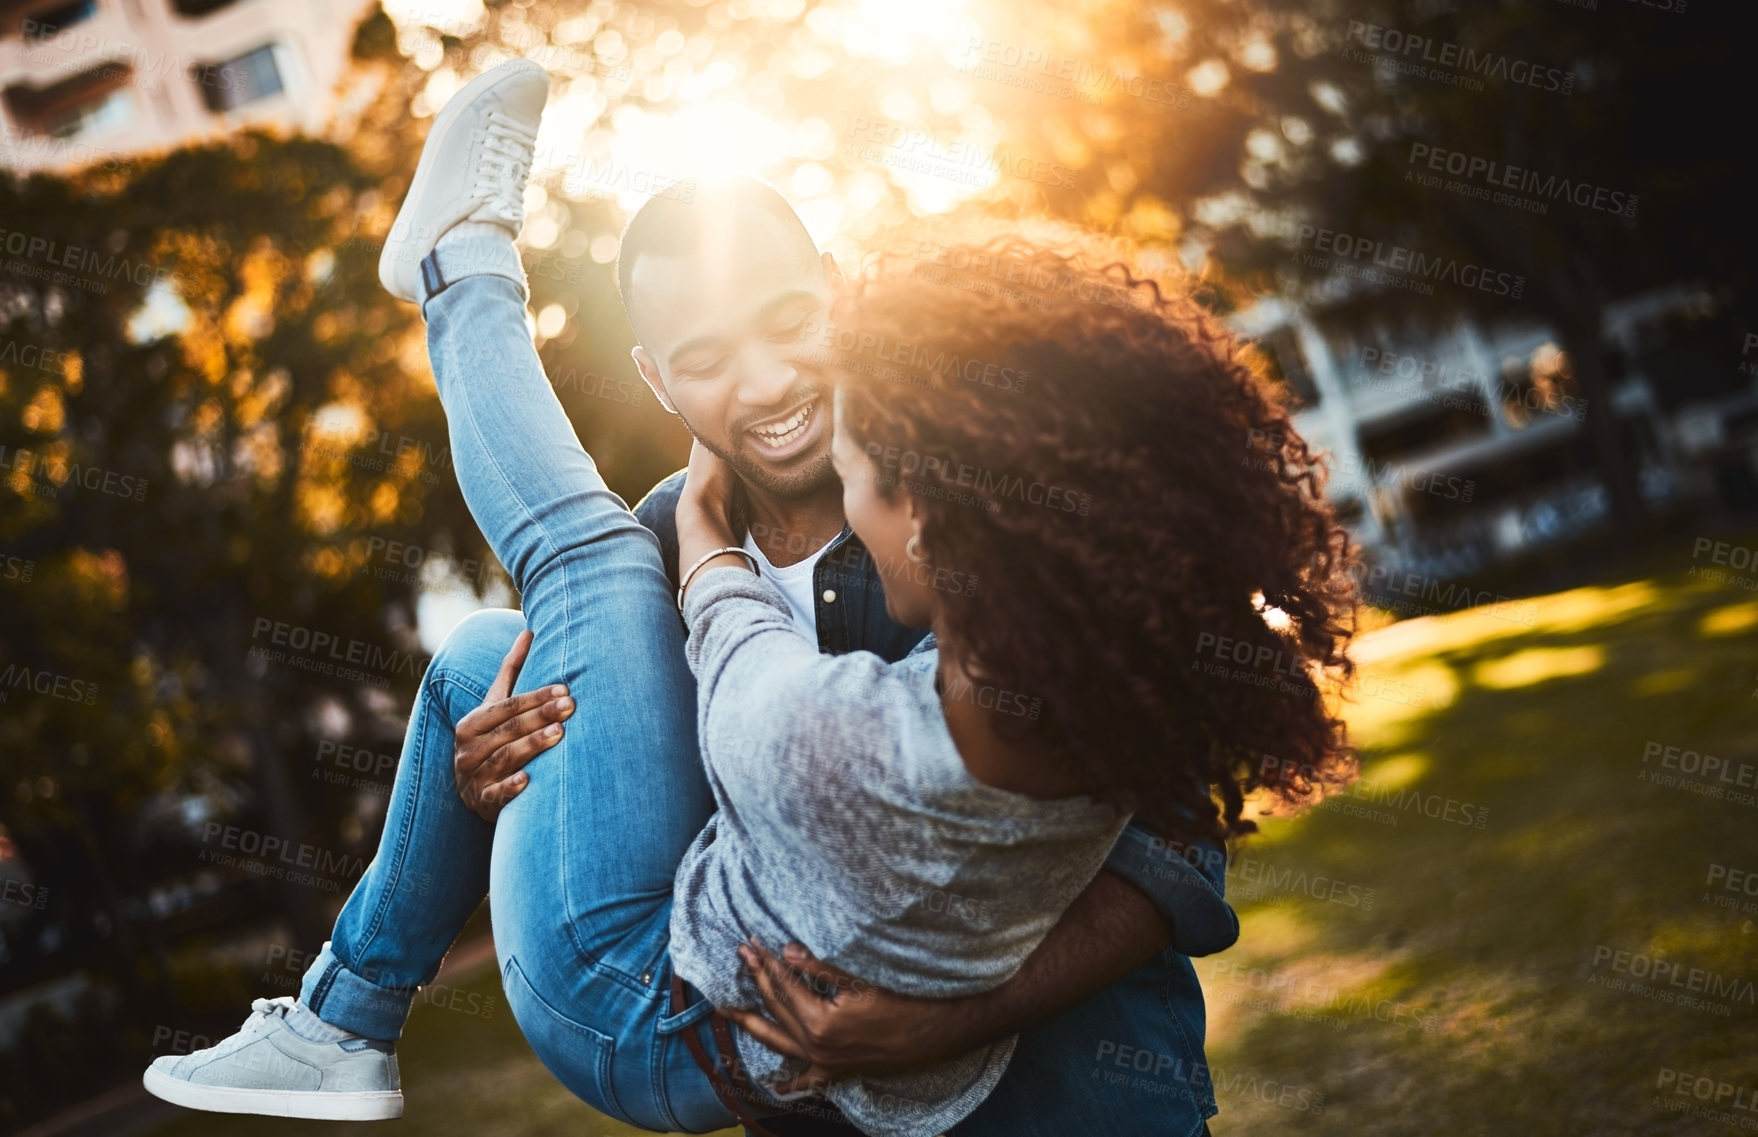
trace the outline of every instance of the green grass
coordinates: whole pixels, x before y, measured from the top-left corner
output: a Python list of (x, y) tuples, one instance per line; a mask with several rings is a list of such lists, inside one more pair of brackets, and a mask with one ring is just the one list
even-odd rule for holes
[[(1729, 911), (1706, 902), (1711, 863), (1758, 872), (1758, 808), (1641, 780), (1649, 740), (1758, 765), (1758, 593), (1710, 585), (1681, 572), (1538, 597), (1530, 611), (1485, 609), (1394, 624), (1359, 642), (1365, 688), (1388, 694), (1356, 699), (1347, 714), (1363, 755), (1363, 784), (1328, 807), (1265, 822), (1243, 855), (1374, 890), (1372, 908), (1271, 888), (1274, 901), (1239, 901), (1243, 936), (1227, 954), (1197, 962), (1209, 999), (1209, 1053), (1222, 1109), (1216, 1133), (1274, 1132), (1359, 1137), (1400, 1134), (1678, 1134), (1740, 1131), (1655, 1104), (1663, 1067), (1758, 1090), (1758, 1017), (1747, 982), (1758, 981), (1758, 904)], [(1703, 969), (1739, 983), (1725, 1016), (1595, 984), (1632, 976), (1594, 958), (1602, 946)], [(1422, 816), (1405, 791), (1442, 810), (1447, 799), (1488, 811), (1482, 828)], [(1321, 1110), (1278, 1092), (1284, 1083), (1324, 1096)], [(1653, 990), (1691, 993), (1650, 979)]]
[[(1366, 692), (1347, 712), (1363, 754), (1364, 784), (1332, 806), (1272, 820), (1241, 852), (1278, 875), (1301, 872), (1344, 886), (1333, 902), (1284, 883), (1251, 900), (1238, 862), (1231, 880), (1244, 931), (1236, 948), (1197, 963), (1209, 998), (1209, 1054), (1222, 1108), (1216, 1134), (1287, 1133), (1328, 1137), (1699, 1134), (1741, 1130), (1655, 1104), (1662, 1067), (1758, 1089), (1758, 1011), (1741, 996), (1724, 1016), (1597, 986), (1593, 979), (1632, 978), (1594, 960), (1599, 946), (1670, 960), (1744, 982), (1758, 980), (1758, 912), (1720, 909), (1704, 901), (1711, 863), (1758, 872), (1758, 809), (1640, 780), (1648, 740), (1758, 764), (1758, 596), (1675, 573), (1566, 591), (1515, 606), (1398, 623), (1357, 643)], [(463, 989), (496, 995), (497, 1014), (487, 1020), (419, 1005), (400, 1048), (409, 1111), (401, 1131), (441, 1137), (609, 1137), (637, 1132), (576, 1102), (534, 1059), (504, 1007), (492, 967), (460, 979)], [(188, 1114), (154, 1137), (383, 1136), (384, 1128)], [(1432, 808), (1487, 810), (1482, 828), (1422, 816), (1411, 791)], [(1363, 807), (1380, 816), (1362, 818), (1335, 806)]]

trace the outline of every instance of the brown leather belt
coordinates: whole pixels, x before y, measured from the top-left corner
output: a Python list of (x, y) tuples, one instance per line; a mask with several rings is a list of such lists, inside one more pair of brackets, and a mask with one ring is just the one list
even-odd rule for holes
[[(861, 1137), (861, 1132), (850, 1125), (829, 1102), (821, 1102), (806, 1110), (791, 1109), (786, 1105), (773, 1107), (757, 1093), (742, 1066), (728, 1020), (716, 1010), (709, 1014), (710, 1026), (720, 1060), (718, 1064), (707, 1052), (693, 1025), (683, 1030), (685, 1042), (696, 1064), (708, 1079), (718, 1098), (753, 1137), (816, 1137)], [(685, 1009), (688, 997), (683, 981), (674, 973), (671, 979), (671, 1005), (673, 1015)], [(785, 1135), (779, 1135), (759, 1121), (753, 1106), (785, 1130)]]
[[(752, 1096), (749, 1081), (742, 1068), (727, 1020), (717, 1011), (712, 1011), (709, 1018), (720, 1061), (719, 1065), (709, 1056), (694, 1026), (685, 1028), (682, 1033), (694, 1061), (707, 1077), (718, 1098), (748, 1131), (756, 1137), (776, 1137), (771, 1131), (758, 1122), (745, 1104)], [(671, 985), (673, 1014), (680, 1013), (686, 1004), (687, 996), (683, 981), (673, 972)]]

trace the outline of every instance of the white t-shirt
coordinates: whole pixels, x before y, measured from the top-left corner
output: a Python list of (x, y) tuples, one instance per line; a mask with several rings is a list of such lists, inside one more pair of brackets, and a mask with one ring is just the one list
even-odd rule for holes
[(759, 564), (761, 575), (777, 587), (783, 594), (795, 622), (816, 644), (818, 640), (816, 625), (816, 599), (814, 585), (815, 566), (828, 548), (828, 543), (810, 556), (796, 563), (783, 567), (774, 566), (748, 532), (742, 547), (755, 556)]

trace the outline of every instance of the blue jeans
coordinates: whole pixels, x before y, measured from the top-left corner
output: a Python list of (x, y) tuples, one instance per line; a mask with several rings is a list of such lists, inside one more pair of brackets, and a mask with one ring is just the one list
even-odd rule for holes
[(474, 242), (440, 251), (423, 268), (466, 267), (451, 287), (433, 288), (424, 306), (434, 375), (448, 419), (453, 464), (469, 510), (519, 591), (535, 640), (516, 689), (566, 682), (578, 706), (560, 743), (529, 763), (529, 784), (490, 825), (463, 809), (450, 773), (455, 723), (480, 700), (521, 617), (507, 612), (473, 615), (428, 667), (412, 716), (378, 854), (344, 907), (331, 940), (306, 974), (300, 998), (328, 1021), (368, 1036), (396, 1038), (416, 987), (432, 980), (442, 956), (486, 890), (507, 1003), (537, 1056), (568, 1089), (605, 1114), (651, 1130), (709, 1132), (735, 1121), (692, 1060), (680, 1031), (705, 1028), (706, 1003), (675, 1014), (670, 1006), (669, 927), (675, 869), (714, 809), (695, 743), (696, 688), (683, 654), (683, 634), (655, 538), (605, 485), (549, 386), (527, 330), (522, 268), (510, 242)]
[[(507, 1002), (539, 1059), (569, 1090), (607, 1115), (653, 1130), (704, 1132), (735, 1124), (689, 1056), (682, 1030), (696, 1030), (712, 1054), (705, 1004), (670, 1006), (669, 928), (672, 881), (682, 854), (714, 809), (695, 739), (695, 686), (684, 660), (681, 630), (655, 539), (605, 487), (544, 378), (524, 321), (522, 274), (510, 246), (502, 264), (493, 249), (473, 251), (469, 266), (495, 265), (490, 274), (465, 276), (427, 300), (430, 355), (450, 426), (454, 467), (472, 514), (521, 592), (525, 612), (487, 611), (467, 617), (434, 656), (416, 699), (377, 855), (343, 909), (333, 935), (305, 976), (300, 998), (328, 1021), (371, 1037), (397, 1038), (418, 987), (431, 982), (446, 951), (487, 892)], [(1188, 958), (1168, 953), (1093, 998), (1024, 1034), (1007, 1075), (984, 1105), (955, 1129), (956, 1137), (1057, 1137), (1102, 1126), (1122, 1133), (1190, 1137), (1213, 1110), (1203, 1095), (1164, 1086), (1202, 1062), (1202, 1002)], [(451, 766), (456, 722), (479, 705), (513, 639), (528, 621), (536, 636), (517, 690), (565, 681), (578, 704), (561, 743), (529, 764), (530, 783), (491, 826), (465, 809), (454, 790)], [(1129, 1066), (1143, 1054), (1153, 1055), (1146, 1075)], [(444, 250), (430, 264), (443, 274), (449, 262)]]

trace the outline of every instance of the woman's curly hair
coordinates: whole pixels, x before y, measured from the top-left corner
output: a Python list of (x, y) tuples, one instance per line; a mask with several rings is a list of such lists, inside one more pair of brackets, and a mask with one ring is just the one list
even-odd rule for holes
[(1343, 724), (1320, 695), (1319, 675), (1348, 676), (1347, 645), (1354, 617), (1350, 542), (1321, 496), (1324, 469), (1294, 429), (1280, 392), (1255, 374), (1247, 348), (1182, 289), (1168, 289), (1081, 240), (1064, 249), (1012, 235), (932, 249), (932, 258), (883, 255), (836, 301), (840, 425), (874, 462), (882, 492), (911, 492), (925, 514), (920, 551), (934, 568), (955, 570), (970, 596), (948, 590), (944, 632), (967, 651), (986, 683), (1042, 702), (1035, 717), (996, 715), (1065, 758), (1088, 792), (1116, 797), (1171, 839), (1222, 840), (1256, 830), (1241, 814), (1245, 794), (1261, 788), (1291, 804), (1351, 775), (1354, 762)]

